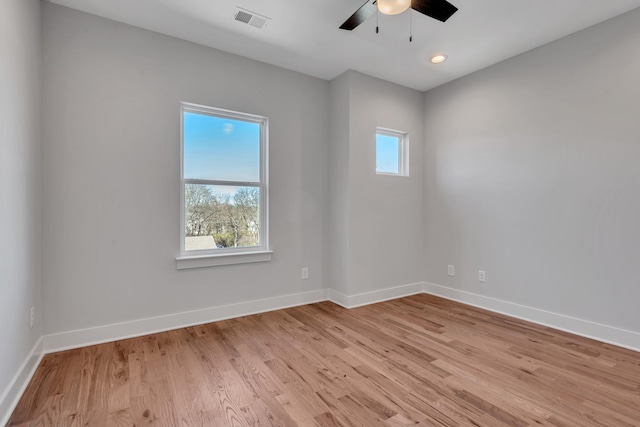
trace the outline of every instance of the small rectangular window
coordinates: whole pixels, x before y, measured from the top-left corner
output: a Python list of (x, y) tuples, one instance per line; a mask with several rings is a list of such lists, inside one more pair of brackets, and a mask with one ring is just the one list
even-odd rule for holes
[(377, 128), (376, 133), (376, 173), (386, 175), (409, 176), (409, 142), (408, 133), (384, 128)]
[(215, 108), (181, 103), (182, 133), (181, 244), (181, 255), (217, 255), (268, 250), (267, 207), (267, 118)]

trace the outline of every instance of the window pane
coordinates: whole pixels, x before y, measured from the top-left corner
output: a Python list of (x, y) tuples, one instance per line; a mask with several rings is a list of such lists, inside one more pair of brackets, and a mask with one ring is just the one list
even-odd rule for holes
[(252, 187), (218, 186), (194, 184), (185, 184), (185, 251), (232, 248), (236, 247), (255, 247), (260, 245), (259, 221), (260, 217), (260, 187)]
[(222, 117), (218, 117), (190, 112), (184, 112), (184, 178), (189, 179), (218, 180), (227, 181), (260, 182), (260, 124)]
[(380, 134), (376, 134), (376, 172), (399, 174), (399, 137)]

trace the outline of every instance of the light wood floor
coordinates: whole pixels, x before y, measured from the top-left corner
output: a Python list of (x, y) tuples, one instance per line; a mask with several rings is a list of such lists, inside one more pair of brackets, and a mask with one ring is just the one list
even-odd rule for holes
[(393, 426), (410, 425), (433, 426), (640, 426), (640, 354), (430, 296), (419, 295), (346, 311), (330, 302), (326, 302), (53, 354), (45, 357), (14, 413), (8, 425), (105, 426), (249, 426), (253, 425), (304, 426)]

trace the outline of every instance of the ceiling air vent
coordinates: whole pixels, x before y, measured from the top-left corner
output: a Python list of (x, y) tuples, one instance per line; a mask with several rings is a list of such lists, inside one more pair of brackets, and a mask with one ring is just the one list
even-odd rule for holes
[(234, 16), (235, 20), (243, 23), (251, 25), (260, 29), (264, 28), (264, 27), (271, 19), (267, 17), (257, 14), (248, 10), (244, 9), (238, 7)]

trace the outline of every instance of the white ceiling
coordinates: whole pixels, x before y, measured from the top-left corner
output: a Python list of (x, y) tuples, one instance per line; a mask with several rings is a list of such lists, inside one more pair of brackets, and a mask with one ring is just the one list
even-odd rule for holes
[[(339, 25), (363, 4), (362, 0), (48, 0), (58, 4), (247, 57), (325, 79), (332, 79), (346, 70), (351, 69), (419, 90), (429, 89), (623, 13), (640, 6), (639, 0), (451, 0), (460, 10), (444, 24), (413, 11), (413, 42), (409, 43), (409, 12), (394, 16), (380, 15), (380, 35), (375, 33), (375, 16), (351, 32), (338, 29)], [(273, 20), (262, 30), (233, 20), (236, 5), (269, 17)], [(436, 52), (445, 52), (449, 57), (448, 61), (437, 66), (429, 63), (428, 58)]]

